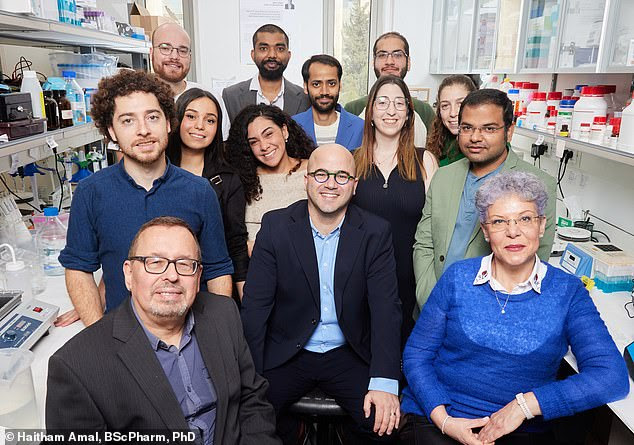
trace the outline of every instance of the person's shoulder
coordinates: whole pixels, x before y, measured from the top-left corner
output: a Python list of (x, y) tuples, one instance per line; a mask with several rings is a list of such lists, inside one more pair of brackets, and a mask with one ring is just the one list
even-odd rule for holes
[(481, 265), (483, 257), (474, 257), (460, 260), (455, 262), (445, 269), (443, 276), (446, 276), (444, 280), (455, 280), (456, 278), (465, 279), (470, 282), (473, 282)]
[(295, 120), (295, 121), (301, 125), (302, 124), (309, 120), (312, 120), (312, 107), (311, 107), (306, 110), (302, 112), (296, 114), (291, 117)]
[(89, 363), (93, 362), (98, 363), (104, 359), (104, 355), (111, 349), (107, 346), (113, 338), (113, 325), (114, 315), (117, 310), (105, 314), (100, 320), (79, 332), (54, 353), (54, 356), (58, 357), (70, 364)]
[(287, 91), (293, 93), (304, 93), (304, 91), (303, 87), (299, 85), (292, 82), (286, 78), (284, 76), (285, 87), (285, 91)]
[(517, 158), (517, 163), (515, 168), (521, 171), (534, 174), (548, 185), (552, 185), (555, 181), (553, 176), (541, 169), (522, 159), (514, 152), (514, 154)]
[(355, 115), (358, 115), (365, 107), (367, 103), (368, 97), (369, 96), (364, 96), (347, 103), (344, 107), (345, 110)]
[(79, 182), (77, 186), (77, 192), (81, 193), (89, 191), (92, 192), (97, 192), (104, 191), (108, 193), (112, 193), (112, 187), (108, 186), (104, 187), (104, 183), (111, 183), (115, 180), (117, 176), (121, 175), (121, 166), (117, 163), (93, 173)]
[(341, 107), (339, 111), (341, 116), (341, 119), (344, 119), (355, 124), (363, 126), (364, 120), (356, 114), (353, 113), (349, 111), (345, 108)]
[(373, 231), (382, 232), (391, 230), (391, 225), (387, 220), (354, 204), (351, 203), (348, 205), (347, 216), (352, 224), (357, 223), (367, 231)]
[(178, 167), (172, 164), (170, 168), (172, 169), (171, 175), (172, 174), (174, 179), (181, 180), (189, 182), (192, 186), (197, 187), (204, 187), (201, 189), (206, 190), (206, 186), (208, 185), (208, 180), (200, 176), (195, 175), (188, 171), (180, 167)]
[(248, 79), (243, 81), (234, 84), (230, 86), (224, 88), (223, 93), (223, 95), (228, 94), (228, 95), (237, 94), (244, 90), (246, 88), (250, 85), (251, 79)]
[(265, 213), (262, 219), (262, 223), (264, 224), (265, 220), (271, 223), (278, 223), (288, 219), (293, 218), (297, 219), (299, 216), (303, 216), (307, 211), (307, 200), (303, 199), (293, 203), (286, 207), (277, 209), (271, 210)]
[(235, 316), (238, 317), (237, 305), (233, 299), (229, 297), (212, 293), (205, 291), (200, 291), (195, 298), (194, 308), (197, 312), (199, 308), (203, 308), (202, 313), (219, 320), (225, 320), (229, 317)]
[(452, 181), (456, 179), (456, 175), (469, 169), (469, 161), (466, 157), (461, 159), (440, 168), (438, 170), (435, 174), (433, 180), (440, 181), (441, 179), (445, 180)]

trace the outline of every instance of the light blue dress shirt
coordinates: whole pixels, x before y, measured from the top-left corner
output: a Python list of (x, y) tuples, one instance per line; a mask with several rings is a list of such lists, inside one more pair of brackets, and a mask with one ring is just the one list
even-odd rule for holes
[(443, 270), (447, 270), (450, 265), (465, 258), (465, 254), (469, 241), (478, 221), (477, 211), (475, 205), (475, 195), (477, 191), (487, 179), (499, 173), (504, 163), (502, 163), (497, 169), (481, 177), (477, 177), (470, 171), (468, 172), (461, 197), (459, 208), (451, 240), (446, 257)]
[[(317, 353), (324, 353), (346, 344), (346, 339), (338, 324), (334, 294), (334, 276), (337, 251), (341, 230), (344, 218), (335, 229), (325, 236), (321, 234), (310, 220), (317, 260), (319, 276), (320, 300), (320, 319), (315, 330), (303, 349)], [(368, 389), (388, 392), (398, 396), (398, 380), (378, 377), (371, 377)]]

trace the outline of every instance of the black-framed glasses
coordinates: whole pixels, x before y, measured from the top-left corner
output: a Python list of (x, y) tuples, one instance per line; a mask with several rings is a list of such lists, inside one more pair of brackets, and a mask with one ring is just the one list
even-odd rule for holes
[(525, 215), (515, 219), (507, 219), (497, 218), (490, 221), (484, 222), (484, 224), (489, 225), (491, 232), (498, 232), (506, 230), (510, 225), (512, 220), (520, 229), (524, 229), (528, 228), (532, 226), (535, 220), (541, 220), (544, 216), (533, 216)]
[(373, 56), (378, 60), (383, 61), (387, 60), (390, 55), (394, 61), (400, 61), (405, 59), (409, 56), (402, 50), (396, 50), (391, 52), (385, 51), (379, 51)]
[(634, 290), (632, 290), (631, 295), (631, 301), (628, 302), (624, 304), (624, 309), (625, 309), (627, 313), (629, 318), (634, 318)]
[(408, 100), (404, 97), (397, 97), (393, 100), (391, 100), (386, 96), (378, 96), (375, 100), (374, 105), (377, 110), (383, 111), (389, 109), (390, 103), (394, 103), (394, 108), (399, 111), (403, 111), (407, 110), (408, 104)]
[(182, 258), (171, 260), (163, 257), (151, 256), (132, 256), (127, 259), (131, 261), (142, 261), (146, 272), (152, 274), (163, 274), (172, 262), (174, 264), (177, 274), (183, 276), (191, 276), (196, 274), (201, 263), (197, 260), (186, 258)]
[(186, 57), (190, 54), (191, 50), (190, 48), (183, 46), (179, 47), (175, 47), (168, 43), (162, 43), (157, 46), (153, 47), (158, 49), (161, 54), (166, 56), (170, 56), (175, 49), (180, 57)]
[(492, 135), (501, 129), (505, 128), (505, 126), (486, 126), (478, 127), (466, 124), (461, 124), (463, 125), (459, 125), (459, 134), (464, 135), (473, 135), (476, 131), (480, 131), (481, 134), (486, 135)]
[(323, 169), (319, 169), (312, 172), (308, 172), (307, 175), (312, 176), (316, 182), (321, 183), (327, 182), (330, 176), (333, 176), (336, 183), (343, 186), (347, 184), (351, 180), (357, 179), (351, 175), (347, 172), (342, 170), (335, 172), (329, 172)]

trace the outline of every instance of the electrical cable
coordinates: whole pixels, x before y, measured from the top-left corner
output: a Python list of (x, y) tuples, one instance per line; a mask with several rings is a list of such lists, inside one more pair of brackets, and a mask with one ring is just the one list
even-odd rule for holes
[[(22, 198), (9, 188), (3, 176), (1, 174), (0, 176), (0, 180), (5, 187), (8, 192), (16, 198), (21, 201), (24, 199)], [(30, 203), (28, 202), (23, 202), (35, 210), (39, 213), (41, 212), (41, 209), (39, 209)]]
[(592, 233), (597, 233), (601, 234), (606, 237), (607, 240), (610, 244), (611, 242), (611, 241), (608, 235), (605, 233), (599, 230), (594, 229), (593, 228)]

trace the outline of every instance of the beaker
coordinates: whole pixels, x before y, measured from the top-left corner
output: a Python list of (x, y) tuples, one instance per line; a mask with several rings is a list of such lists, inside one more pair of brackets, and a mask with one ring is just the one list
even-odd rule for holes
[(37, 408), (31, 366), (35, 355), (30, 350), (13, 348), (0, 349), (0, 395), (0, 426), (8, 428), (25, 429), (40, 429), (41, 425)]

